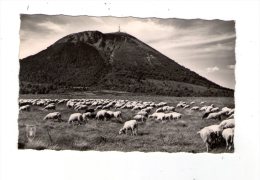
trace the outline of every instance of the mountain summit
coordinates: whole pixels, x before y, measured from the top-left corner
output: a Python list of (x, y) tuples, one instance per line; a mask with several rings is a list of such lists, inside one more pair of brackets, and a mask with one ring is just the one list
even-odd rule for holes
[(85, 31), (68, 35), (60, 39), (46, 49), (36, 54), (20, 60), (20, 82), (44, 84), (60, 87), (86, 87), (92, 90), (115, 90), (153, 94), (184, 96), (233, 96), (233, 90), (222, 87), (212, 82), (190, 70), (180, 65), (173, 60), (167, 57), (138, 39), (126, 33), (121, 32), (109, 33), (104, 34), (98, 31)]

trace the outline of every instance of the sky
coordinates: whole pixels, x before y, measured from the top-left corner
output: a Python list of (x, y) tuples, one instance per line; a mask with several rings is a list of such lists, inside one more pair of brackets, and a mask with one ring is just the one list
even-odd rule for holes
[(235, 65), (235, 42), (236, 38), (235, 25), (234, 21), (211, 20), (191, 19), (181, 19), (171, 18), (167, 19), (153, 18), (141, 18), (127, 17), (123, 18), (113, 17), (70, 16), (58, 15), (21, 15), (20, 38), (20, 49), (19, 58), (21, 59), (39, 52), (45, 49), (61, 38), (69, 34), (84, 31), (93, 30), (97, 30), (103, 33), (117, 32), (119, 25), (122, 32), (128, 33), (154, 48), (178, 63), (188, 68), (202, 76), (222, 86), (233, 89), (235, 88), (235, 77), (234, 73)]

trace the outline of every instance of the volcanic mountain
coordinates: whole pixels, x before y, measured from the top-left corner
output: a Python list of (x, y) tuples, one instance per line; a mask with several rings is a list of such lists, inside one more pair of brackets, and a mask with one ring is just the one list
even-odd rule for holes
[[(92, 90), (113, 90), (133, 92), (153, 94), (182, 96), (233, 96), (233, 90), (222, 87), (212, 82), (190, 70), (182, 66), (136, 38), (126, 33), (118, 32), (104, 34), (98, 31), (85, 31), (68, 35), (60, 39), (46, 49), (36, 54), (20, 60), (20, 75), (19, 73), (20, 82), (27, 84), (50, 85), (58, 89), (61, 87), (83, 87)], [(22, 88), (25, 87), (20, 85), (21, 89), (20, 93), (23, 93)]]

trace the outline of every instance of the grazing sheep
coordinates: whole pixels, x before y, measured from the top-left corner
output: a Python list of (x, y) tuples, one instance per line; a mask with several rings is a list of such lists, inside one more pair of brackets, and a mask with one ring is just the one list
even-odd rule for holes
[(22, 106), (18, 109), (21, 111), (30, 111), (31, 110), (31, 106), (29, 105), (26, 105)]
[(133, 119), (139, 121), (144, 122), (146, 118), (144, 115), (143, 115), (138, 114), (134, 116)]
[(224, 129), (222, 133), (222, 137), (225, 139), (226, 143), (226, 150), (230, 150), (232, 148), (234, 135), (234, 128), (226, 128), (228, 129)]
[(131, 135), (137, 135), (138, 131), (138, 124), (136, 120), (128, 120), (130, 121), (126, 121), (124, 124), (123, 129), (122, 127), (119, 131), (120, 136), (122, 134), (126, 134), (127, 136), (127, 132), (130, 128), (131, 132)]
[(146, 117), (148, 117), (148, 113), (145, 111), (142, 110), (138, 112), (137, 115), (142, 115)]
[(170, 113), (171, 115), (171, 119), (178, 119), (182, 118), (182, 114), (175, 112)]
[(113, 112), (113, 117), (117, 118), (118, 119), (122, 119), (122, 115), (121, 111), (117, 111)]
[(207, 117), (205, 118), (208, 119), (217, 119), (221, 120), (221, 115), (224, 113), (221, 111), (219, 112), (215, 112), (209, 113)]
[(234, 128), (235, 126), (235, 120), (233, 119), (226, 119), (228, 120), (224, 120), (219, 124), (223, 129), (230, 128)]
[(78, 105), (74, 108), (76, 111), (85, 110), (89, 107), (86, 105), (84, 105), (80, 104), (82, 105)]
[(45, 116), (43, 120), (52, 119), (62, 120), (61, 119), (61, 113), (59, 112), (52, 112), (54, 113), (50, 113)]
[(99, 111), (98, 111), (96, 115), (96, 119), (101, 120), (106, 119), (104, 120), (108, 120), (105, 118), (109, 115), (106, 110), (101, 110)]
[(88, 113), (83, 113), (82, 116), (84, 121), (87, 121), (90, 116), (91, 118), (91, 114), (93, 113), (90, 112), (86, 112)]
[(68, 122), (70, 124), (76, 122), (80, 123), (83, 122), (83, 117), (81, 113), (74, 113), (70, 115)]
[(56, 109), (55, 104), (49, 104), (42, 109), (44, 110), (55, 110)]
[(195, 106), (190, 109), (191, 110), (199, 110), (199, 107), (197, 106)]
[(222, 131), (222, 128), (218, 125), (210, 125), (212, 126), (205, 127), (196, 133), (199, 134), (200, 134), (200, 136), (203, 141), (206, 145), (207, 152), (208, 152), (210, 147), (211, 147), (211, 145), (217, 142)]

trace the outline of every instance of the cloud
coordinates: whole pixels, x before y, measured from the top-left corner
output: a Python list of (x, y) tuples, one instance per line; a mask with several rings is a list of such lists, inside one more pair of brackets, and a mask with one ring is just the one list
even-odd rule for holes
[(235, 70), (235, 65), (228, 65), (228, 68), (233, 70), (234, 68)]
[(206, 70), (208, 73), (212, 73), (220, 70), (219, 69), (217, 66), (213, 66), (215, 67), (210, 67), (206, 68)]

